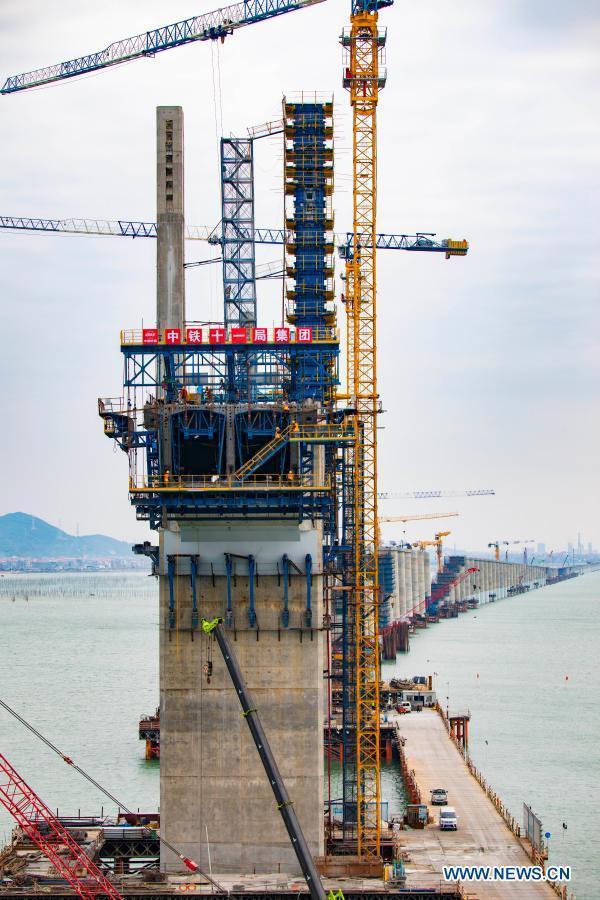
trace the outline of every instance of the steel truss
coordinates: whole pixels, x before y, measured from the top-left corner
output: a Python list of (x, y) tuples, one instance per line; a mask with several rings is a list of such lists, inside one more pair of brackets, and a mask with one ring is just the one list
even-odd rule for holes
[(254, 226), (254, 198), (253, 139), (221, 138), (222, 238), (224, 302), (224, 327), (243, 327), (257, 325), (255, 278), (256, 274)]

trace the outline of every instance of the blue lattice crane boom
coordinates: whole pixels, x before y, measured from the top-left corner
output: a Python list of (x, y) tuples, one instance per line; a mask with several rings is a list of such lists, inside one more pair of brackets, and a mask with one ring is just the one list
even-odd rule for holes
[[(70, 218), (66, 219), (5, 216), (0, 216), (0, 231), (41, 231), (53, 233), (82, 234), (93, 236), (110, 236), (136, 238), (156, 238), (156, 222)], [(457, 255), (464, 256), (468, 251), (468, 242), (448, 239), (435, 239), (435, 233), (419, 233), (413, 235), (381, 233), (377, 235), (376, 244), (377, 249), (399, 249), (412, 251), (443, 252), (447, 257)], [(217, 227), (190, 225), (186, 227), (185, 240), (196, 241), (205, 241), (211, 244), (220, 244), (222, 240)], [(268, 228), (257, 228), (254, 232), (254, 243), (277, 245), (285, 243), (288, 234), (284, 229)], [(333, 237), (340, 253), (344, 259), (349, 235), (338, 233)]]
[(325, 0), (245, 0), (239, 3), (116, 41), (100, 51), (38, 69), (7, 77), (0, 93), (9, 94), (74, 77), (144, 57), (154, 57), (157, 53), (197, 41), (223, 40), (238, 28), (276, 17), (285, 13), (320, 3)]

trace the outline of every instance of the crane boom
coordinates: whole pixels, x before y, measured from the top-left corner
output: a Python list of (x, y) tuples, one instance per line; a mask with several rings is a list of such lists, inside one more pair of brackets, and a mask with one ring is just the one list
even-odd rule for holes
[(496, 492), (492, 489), (476, 489), (478, 490), (454, 491), (425, 491), (403, 492), (378, 492), (378, 499), (382, 500), (401, 499), (425, 499), (448, 498), (462, 497), (483, 496), (494, 496)]
[[(62, 219), (7, 216), (0, 216), (0, 230), (15, 231), (43, 231), (53, 233), (84, 234), (92, 236), (106, 236), (136, 238), (157, 238), (157, 227), (155, 222), (77, 218)], [(412, 251), (441, 252), (452, 255), (449, 246), (458, 242), (447, 239), (434, 240), (435, 233), (399, 234), (377, 234), (376, 249), (399, 249)], [(185, 240), (202, 241), (217, 245), (222, 242), (216, 226), (212, 228), (204, 225), (188, 225), (185, 229)], [(258, 228), (254, 230), (254, 243), (277, 245), (286, 243), (291, 233), (282, 229), (270, 228)], [(341, 253), (345, 249), (347, 234), (336, 233), (333, 238)]]
[(438, 519), (458, 516), (459, 512), (448, 512), (444, 513), (426, 514), (385, 516), (379, 516), (379, 522), (381, 523), (404, 522), (422, 520)]
[[(22, 778), (6, 758), (0, 753), (0, 801), (21, 828), (51, 862), (59, 873), (66, 879), (76, 893), (84, 900), (93, 900), (100, 895), (112, 900), (123, 900), (122, 896), (86, 854), (53, 812), (44, 803)], [(43, 834), (39, 826), (44, 828)]]
[(269, 19), (282, 14), (319, 3), (325, 0), (242, 0), (242, 2), (220, 9), (148, 31), (114, 42), (104, 49), (96, 52), (53, 65), (8, 77), (3, 86), (0, 93), (9, 94), (88, 73), (143, 57), (152, 57), (160, 52), (197, 41), (222, 39), (233, 33), (235, 29)]

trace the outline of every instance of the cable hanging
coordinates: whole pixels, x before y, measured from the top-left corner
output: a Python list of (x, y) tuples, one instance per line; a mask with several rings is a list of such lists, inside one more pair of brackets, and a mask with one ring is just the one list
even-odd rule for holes
[[(130, 814), (136, 814), (124, 804), (124, 803), (77, 764), (68, 755), (64, 753), (51, 741), (0, 698), (0, 706), (41, 741), (51, 750), (59, 756), (70, 766), (105, 796), (114, 802), (117, 807)], [(221, 893), (228, 893), (228, 891), (208, 874), (201, 869), (196, 862), (187, 857), (163, 837), (159, 835), (159, 842), (175, 854), (191, 871), (199, 873)]]

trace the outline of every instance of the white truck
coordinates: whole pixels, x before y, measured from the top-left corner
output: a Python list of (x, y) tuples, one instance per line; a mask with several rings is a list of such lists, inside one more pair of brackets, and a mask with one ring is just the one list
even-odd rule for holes
[(440, 830), (457, 830), (458, 824), (458, 817), (456, 811), (453, 807), (447, 806), (441, 809), (440, 808), (438, 821)]

